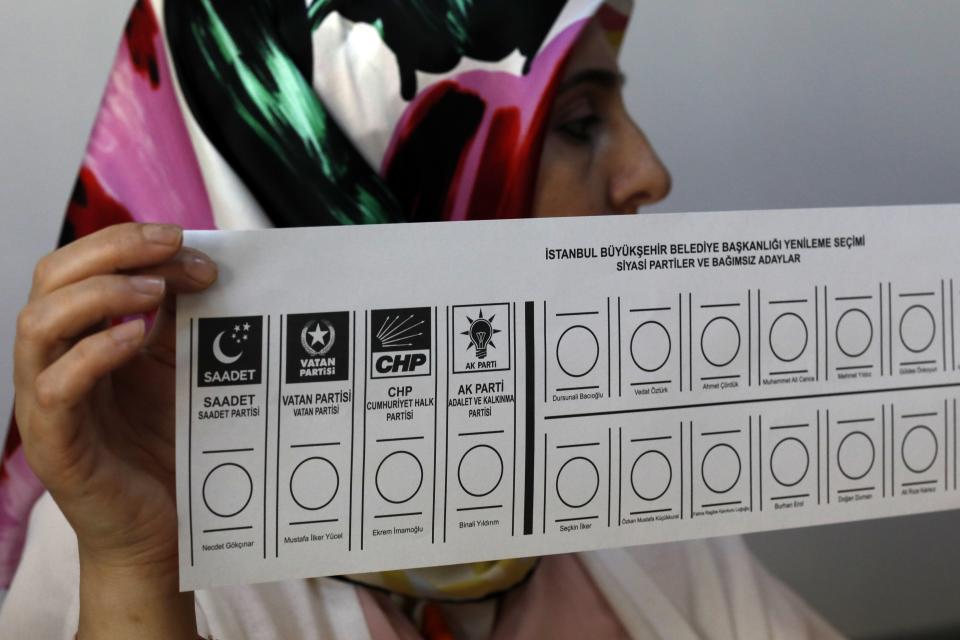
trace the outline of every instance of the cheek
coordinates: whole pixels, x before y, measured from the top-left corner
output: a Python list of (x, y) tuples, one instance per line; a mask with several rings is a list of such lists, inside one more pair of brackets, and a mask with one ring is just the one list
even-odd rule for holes
[(604, 207), (603, 188), (599, 188), (591, 165), (590, 151), (551, 139), (545, 142), (540, 164), (534, 202), (533, 217), (570, 216), (587, 215), (601, 212)]

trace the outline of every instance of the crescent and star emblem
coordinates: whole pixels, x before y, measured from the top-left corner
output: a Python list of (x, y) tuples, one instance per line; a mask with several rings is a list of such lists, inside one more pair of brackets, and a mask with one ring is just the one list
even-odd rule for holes
[[(222, 364), (226, 365), (230, 365), (238, 361), (243, 356), (243, 348), (235, 355), (228, 355), (223, 351), (221, 343), (222, 339), (228, 331), (220, 331), (215, 338), (212, 345), (214, 357)], [(248, 339), (248, 334), (250, 327), (249, 323), (245, 323), (242, 327), (239, 325), (235, 326), (230, 336), (238, 346)]]

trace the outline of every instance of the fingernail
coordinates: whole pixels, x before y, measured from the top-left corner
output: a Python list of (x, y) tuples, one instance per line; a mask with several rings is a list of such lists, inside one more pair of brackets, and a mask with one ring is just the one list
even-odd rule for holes
[(218, 271), (216, 264), (205, 256), (196, 254), (190, 254), (185, 256), (185, 262), (184, 267), (187, 275), (196, 281), (202, 283), (208, 283), (212, 281), (216, 278)]
[(131, 287), (138, 292), (146, 295), (155, 296), (159, 295), (164, 291), (165, 285), (164, 278), (156, 276), (133, 276), (128, 279)]
[(182, 232), (181, 228), (175, 225), (161, 224), (147, 224), (143, 226), (142, 231), (145, 239), (149, 242), (167, 245), (179, 245)]
[(113, 327), (108, 333), (114, 341), (118, 343), (128, 343), (138, 340), (142, 337), (144, 330), (144, 323), (142, 319), (136, 319)]

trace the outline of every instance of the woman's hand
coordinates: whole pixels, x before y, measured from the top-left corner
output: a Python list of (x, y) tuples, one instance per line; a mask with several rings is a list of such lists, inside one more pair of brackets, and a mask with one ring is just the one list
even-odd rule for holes
[[(150, 602), (172, 605), (183, 613), (189, 603), (189, 624), (193, 623), (193, 604), (178, 593), (178, 570), (174, 440), (175, 294), (195, 292), (208, 288), (218, 276), (215, 264), (203, 254), (182, 247), (182, 230), (174, 225), (130, 224), (110, 227), (65, 246), (41, 260), (37, 266), (29, 301), (19, 315), (15, 348), (16, 415), (28, 462), (53, 496), (77, 535), (81, 566), (81, 637), (102, 635), (101, 630), (123, 633), (119, 619), (128, 613), (148, 626), (140, 628), (138, 637), (153, 637), (166, 615), (150, 609)], [(128, 320), (110, 328), (110, 320), (157, 311), (155, 325), (147, 335), (143, 319)], [(178, 626), (162, 628), (167, 637), (195, 637), (195, 631)]]

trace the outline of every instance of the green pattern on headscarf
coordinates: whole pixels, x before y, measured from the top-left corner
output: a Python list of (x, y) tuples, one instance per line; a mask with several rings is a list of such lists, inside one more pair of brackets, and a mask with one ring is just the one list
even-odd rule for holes
[(167, 30), (181, 83), (193, 89), (184, 93), (202, 128), (278, 226), (302, 225), (306, 219), (313, 224), (363, 224), (403, 221), (396, 199), (343, 133), (308, 81), (312, 65), (309, 19), (304, 4), (295, 0), (267, 0), (239, 3), (222, 0), (172, 1), (165, 3)]

